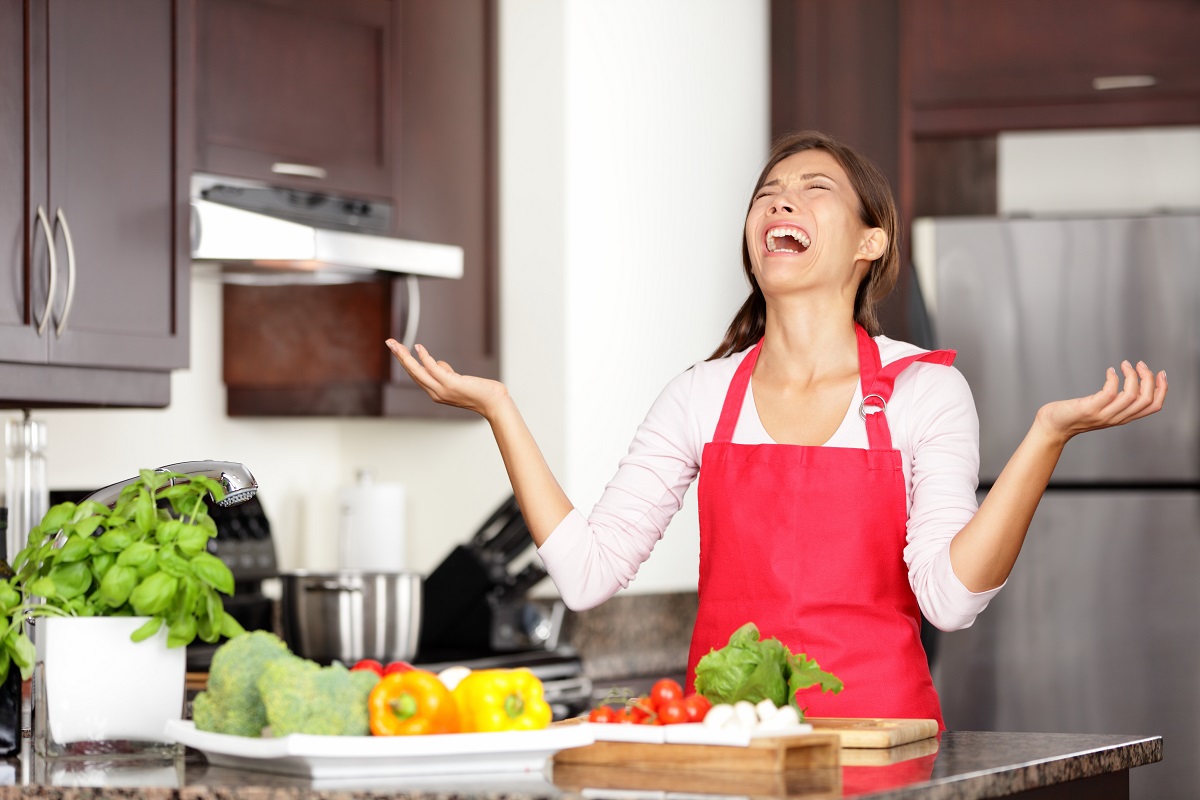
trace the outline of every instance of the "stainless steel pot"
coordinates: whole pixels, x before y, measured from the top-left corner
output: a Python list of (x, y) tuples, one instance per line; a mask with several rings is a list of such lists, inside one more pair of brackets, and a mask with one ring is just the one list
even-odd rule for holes
[(422, 576), (415, 572), (371, 572), (355, 570), (322, 573), (298, 571), (283, 574), (281, 606), (284, 638), (294, 653), (321, 663), (337, 660), (349, 666), (365, 657), (382, 661), (411, 660), (416, 655), (421, 617)]

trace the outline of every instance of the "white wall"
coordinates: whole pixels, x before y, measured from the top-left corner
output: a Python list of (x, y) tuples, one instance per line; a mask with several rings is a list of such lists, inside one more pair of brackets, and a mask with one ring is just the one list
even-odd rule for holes
[[(596, 501), (650, 403), (669, 378), (712, 351), (745, 292), (738, 253), (745, 205), (768, 144), (768, 17), (766, 0), (505, 0), (500, 6), (501, 315), (503, 375), (564, 486), (584, 511)], [(374, 469), (376, 480), (402, 482), (408, 490), (408, 556), (414, 569), (429, 570), (476, 528), (508, 491), (506, 477), (485, 423), (393, 420), (233, 420), (226, 417), (220, 374), (220, 289), (213, 277), (198, 271), (193, 279), (191, 367), (172, 376), (172, 406), (162, 411), (37, 411), (49, 424), (48, 477), (53, 488), (86, 488), (124, 479), (140, 468), (205, 457), (242, 461), (257, 475), (284, 568), (333, 566), (336, 552), (336, 491), (362, 467)], [(695, 587), (697, 539), (693, 496), (630, 591), (660, 591)]]

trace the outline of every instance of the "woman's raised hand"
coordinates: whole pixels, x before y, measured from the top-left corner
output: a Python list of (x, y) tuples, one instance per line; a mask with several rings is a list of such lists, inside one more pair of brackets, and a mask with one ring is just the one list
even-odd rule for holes
[(447, 362), (435, 360), (422, 345), (415, 345), (415, 355), (395, 339), (388, 339), (385, 343), (413, 380), (436, 402), (475, 411), (486, 418), (501, 403), (508, 399), (507, 388), (499, 381), (457, 374)]
[(1105, 383), (1100, 391), (1090, 396), (1053, 402), (1042, 407), (1037, 414), (1038, 421), (1047, 427), (1049, 432), (1066, 440), (1082, 432), (1120, 425), (1152, 414), (1162, 409), (1168, 387), (1166, 373), (1160, 371), (1156, 376), (1144, 362), (1139, 361), (1136, 367), (1126, 361), (1120, 366), (1124, 379), (1123, 384), (1115, 369), (1109, 368)]

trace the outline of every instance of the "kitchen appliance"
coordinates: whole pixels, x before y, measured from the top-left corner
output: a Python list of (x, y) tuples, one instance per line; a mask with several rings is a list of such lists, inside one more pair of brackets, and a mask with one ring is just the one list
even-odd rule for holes
[(474, 669), (528, 667), (540, 678), (557, 720), (583, 712), (591, 705), (592, 684), (577, 653), (561, 639), (567, 610), (560, 600), (530, 598), (527, 593), (548, 575), (536, 556), (522, 561), (534, 544), (514, 496), (509, 495), (465, 544), (455, 547), (424, 581), (421, 632), (415, 663), (430, 670), (458, 664)]
[(463, 250), (459, 246), (406, 240), (389, 235), (393, 214), (390, 203), (282, 188), (224, 177), (197, 174), (192, 177), (192, 208), (191, 237), (193, 261), (219, 263), (227, 281), (258, 283), (301, 282), (340, 282), (370, 279), (379, 272), (452, 278), (463, 277)]
[(985, 495), (1046, 401), (1087, 395), (1098, 390), (1107, 367), (1142, 359), (1154, 370), (1166, 369), (1170, 387), (1164, 410), (1146, 421), (1082, 435), (1069, 442), (1042, 500), (1009, 582), (970, 629), (942, 636), (933, 671), (947, 725), (953, 729), (1161, 734), (1175, 757), (1136, 772), (1129, 778), (1133, 797), (1190, 798), (1200, 781), (1200, 737), (1200, 614), (1200, 334), (1200, 215), (1181, 214), (1133, 217), (1038, 219), (944, 218), (919, 221), (914, 231), (914, 255), (937, 346), (959, 350), (956, 364), (971, 386), (980, 417), (980, 495)]
[(340, 570), (332, 572), (295, 571), (282, 574), (282, 627), (284, 640), (297, 655), (327, 664), (337, 660), (349, 667), (365, 657), (386, 663), (392, 661), (411, 661), (416, 652), (421, 615), (421, 574), (412, 571), (374, 572), (358, 570)]

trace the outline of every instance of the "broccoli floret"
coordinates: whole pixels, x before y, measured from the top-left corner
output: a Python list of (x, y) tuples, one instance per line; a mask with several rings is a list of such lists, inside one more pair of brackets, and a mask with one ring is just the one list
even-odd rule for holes
[(351, 671), (339, 663), (324, 667), (305, 659), (275, 661), (267, 665), (260, 678), (258, 684), (272, 736), (279, 737), (294, 733), (321, 735), (369, 735), (368, 696), (380, 677), (370, 670)]
[(258, 681), (271, 663), (300, 661), (276, 635), (265, 631), (254, 631), (236, 636), (219, 647), (213, 655), (206, 690), (197, 695), (193, 704), (193, 719), (198, 730), (227, 734), (258, 737), (267, 723), (266, 713), (258, 688)]

